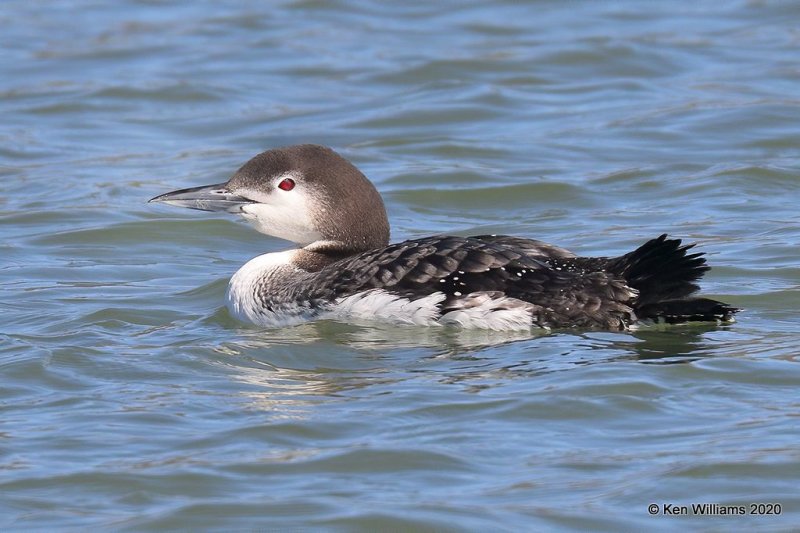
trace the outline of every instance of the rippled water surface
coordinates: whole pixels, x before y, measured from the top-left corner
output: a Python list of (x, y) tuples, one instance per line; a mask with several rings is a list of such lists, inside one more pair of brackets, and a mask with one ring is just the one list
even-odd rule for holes
[[(326, 2), (29, 2), (5, 0), (0, 7), (0, 246), (0, 528), (7, 530), (319, 529), (358, 530), (735, 530), (789, 531), (800, 523), (799, 253), (800, 10), (793, 2)], [(171, 189), (222, 181), (261, 149), (302, 142), (329, 144), (362, 168), (384, 194), (396, 240), (436, 233), (512, 233), (558, 243), (586, 255), (622, 254), (663, 231), (699, 243), (714, 267), (703, 282), (704, 292), (744, 309), (736, 324), (611, 333), (571, 331), (525, 336), (326, 322), (266, 331), (236, 323), (222, 305), (227, 279), (250, 257), (288, 245), (257, 233), (233, 218), (146, 204), (147, 199)], [(779, 516), (664, 516), (665, 506), (707, 503), (735, 506), (780, 503)]]

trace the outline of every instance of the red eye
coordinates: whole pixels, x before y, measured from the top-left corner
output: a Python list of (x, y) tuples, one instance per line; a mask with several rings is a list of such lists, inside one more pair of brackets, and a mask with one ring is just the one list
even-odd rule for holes
[(295, 182), (293, 179), (289, 178), (285, 178), (278, 184), (278, 188), (279, 188), (284, 191), (291, 191), (295, 186)]

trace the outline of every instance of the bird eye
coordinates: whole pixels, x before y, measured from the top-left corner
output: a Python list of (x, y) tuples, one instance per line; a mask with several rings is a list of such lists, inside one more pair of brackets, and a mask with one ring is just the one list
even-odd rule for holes
[(278, 188), (279, 188), (284, 191), (291, 191), (295, 186), (295, 182), (293, 179), (289, 178), (285, 178), (278, 184)]

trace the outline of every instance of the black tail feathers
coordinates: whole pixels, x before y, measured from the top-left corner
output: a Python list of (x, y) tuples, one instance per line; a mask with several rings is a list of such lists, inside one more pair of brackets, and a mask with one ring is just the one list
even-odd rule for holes
[(693, 248), (695, 244), (681, 245), (681, 239), (666, 239), (668, 235), (664, 234), (647, 242), (634, 251), (612, 260), (606, 269), (620, 276), (639, 293), (635, 307), (635, 312), (640, 319), (661, 319), (670, 323), (692, 321), (730, 321), (737, 309), (720, 302), (705, 298), (688, 298), (699, 289), (696, 282), (711, 268), (707, 266), (703, 253), (686, 253)]
[(664, 234), (657, 238), (650, 240), (634, 251), (613, 260), (606, 269), (621, 276), (628, 284), (639, 292), (638, 302), (640, 306), (667, 300), (675, 300), (686, 297), (700, 289), (694, 282), (700, 279), (709, 268), (702, 253), (687, 254), (694, 244), (682, 246), (680, 239), (666, 239), (668, 235)]
[(671, 300), (647, 304), (636, 308), (636, 314), (640, 320), (662, 321), (667, 323), (702, 322), (716, 321), (729, 322), (733, 321), (733, 315), (740, 310), (718, 301), (706, 298), (688, 298), (679, 300)]

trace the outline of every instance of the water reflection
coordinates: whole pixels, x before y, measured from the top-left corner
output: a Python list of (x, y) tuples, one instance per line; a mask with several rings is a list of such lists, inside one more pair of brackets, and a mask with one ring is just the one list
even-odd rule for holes
[(529, 379), (592, 365), (626, 361), (666, 364), (686, 363), (725, 353), (725, 346), (737, 343), (733, 338), (727, 345), (722, 341), (727, 329), (713, 325), (639, 330), (635, 332), (562, 332), (534, 335), (524, 332), (500, 332), (404, 326), (346, 324), (332, 321), (320, 321), (289, 328), (271, 330), (241, 329), (236, 340), (219, 345), (216, 352), (225, 356), (219, 362), (232, 369), (234, 378), (248, 386), (243, 392), (253, 408), (272, 412), (277, 416), (294, 419), (307, 417), (311, 407), (324, 402), (349, 400), (380, 395), (399, 382), (417, 380), (461, 387), (465, 392), (477, 392), (508, 384), (510, 379)]
[(730, 333), (730, 326), (718, 326), (711, 324), (643, 328), (630, 334), (630, 338), (626, 341), (620, 341), (620, 345), (626, 346), (633, 354), (636, 360), (643, 362), (665, 364), (687, 363), (701, 359), (726, 354), (725, 348), (724, 335), (713, 335), (717, 333)]
[[(236, 345), (239, 351), (246, 349), (251, 356), (256, 356), (260, 349), (272, 357), (277, 347), (326, 344), (347, 350), (354, 350), (361, 354), (361, 360), (386, 358), (397, 352), (412, 349), (417, 356), (423, 358), (443, 358), (455, 360), (482, 358), (481, 353), (489, 351), (494, 358), (520, 342), (534, 348), (556, 344), (564, 348), (563, 355), (586, 348), (594, 350), (615, 349), (636, 360), (648, 361), (656, 359), (683, 357), (704, 357), (718, 354), (720, 348), (726, 346), (726, 341), (740, 342), (743, 338), (727, 325), (704, 324), (687, 326), (644, 327), (634, 331), (622, 332), (563, 330), (550, 332), (544, 331), (498, 331), (436, 327), (399, 326), (372, 322), (359, 324), (322, 320), (284, 329), (242, 329)], [(322, 361), (331, 362), (330, 358), (323, 356)], [(318, 356), (309, 361), (319, 362)]]

